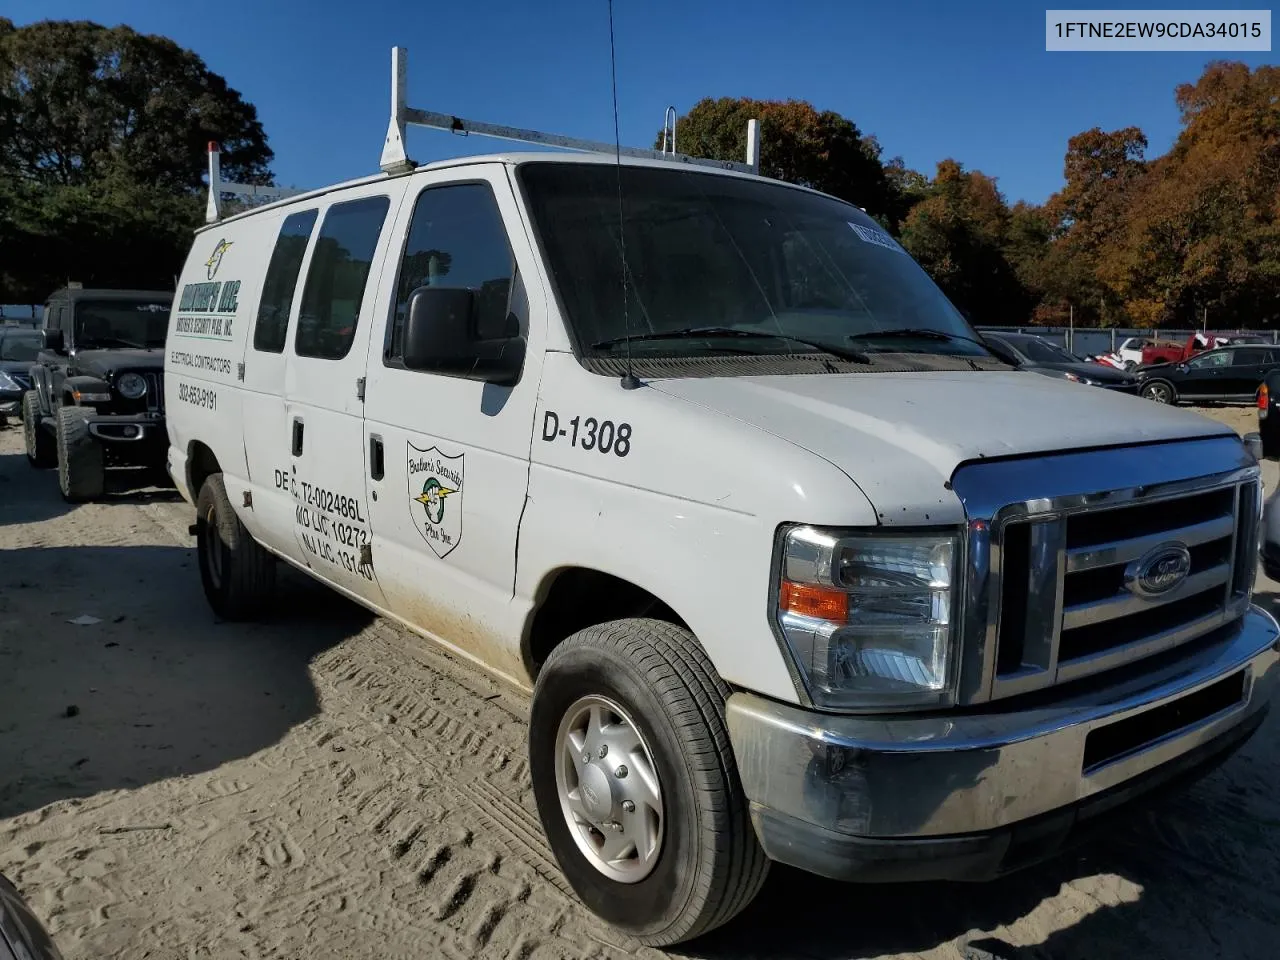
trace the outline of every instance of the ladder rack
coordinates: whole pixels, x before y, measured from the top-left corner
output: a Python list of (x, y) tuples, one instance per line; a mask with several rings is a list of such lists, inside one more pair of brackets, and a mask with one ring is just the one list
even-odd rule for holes
[(220, 172), (220, 145), (216, 142), (211, 140), (208, 144), (208, 196), (206, 210), (206, 223), (216, 223), (221, 217), (222, 194), (227, 194), (256, 199), (279, 199), (298, 195), (305, 191), (289, 188), (238, 183), (222, 180)]
[(525, 129), (469, 120), (441, 113), (414, 108), (407, 105), (407, 47), (392, 47), (392, 81), (390, 122), (380, 161), (381, 170), (390, 174), (404, 173), (416, 165), (408, 157), (405, 145), (406, 126), (413, 125), (443, 130), (464, 135), (475, 134), (496, 138), (587, 152), (647, 159), (671, 161), (731, 170), (759, 175), (760, 130), (758, 119), (748, 120), (746, 163), (699, 158), (676, 153), (674, 149), (675, 110), (670, 106), (664, 119), (664, 144), (662, 150), (629, 147)]

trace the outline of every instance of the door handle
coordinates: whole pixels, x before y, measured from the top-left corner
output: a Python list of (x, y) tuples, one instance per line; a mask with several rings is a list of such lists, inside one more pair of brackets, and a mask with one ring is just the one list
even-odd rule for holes
[(371, 478), (376, 481), (383, 479), (385, 472), (384, 446), (381, 437), (370, 436), (370, 470)]
[(292, 452), (295, 457), (302, 455), (303, 449), (304, 423), (301, 419), (295, 418), (293, 422), (292, 435)]

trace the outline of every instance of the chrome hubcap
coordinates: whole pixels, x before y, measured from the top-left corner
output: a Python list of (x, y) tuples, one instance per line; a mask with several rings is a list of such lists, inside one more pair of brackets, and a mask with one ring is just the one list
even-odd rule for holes
[(651, 750), (629, 715), (617, 704), (602, 696), (588, 696), (577, 701), (567, 710), (558, 730), (555, 770), (561, 809), (580, 852), (602, 873), (618, 882), (635, 883), (649, 875), (656, 865), (661, 848), (664, 823), (662, 794)]

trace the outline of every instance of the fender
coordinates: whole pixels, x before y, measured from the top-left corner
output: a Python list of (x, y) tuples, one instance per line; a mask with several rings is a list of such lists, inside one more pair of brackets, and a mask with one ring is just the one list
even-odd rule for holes
[[(97, 377), (85, 375), (68, 376), (63, 382), (63, 394), (71, 398), (71, 402), (80, 406), (92, 406), (100, 402), (109, 402), (111, 395), (111, 388), (105, 381)], [(105, 400), (82, 399), (82, 397), (95, 396), (106, 396)]]
[(34, 364), (30, 369), (33, 390), (36, 392), (39, 403), (40, 413), (45, 416), (52, 416), (52, 408), (48, 370), (43, 364)]

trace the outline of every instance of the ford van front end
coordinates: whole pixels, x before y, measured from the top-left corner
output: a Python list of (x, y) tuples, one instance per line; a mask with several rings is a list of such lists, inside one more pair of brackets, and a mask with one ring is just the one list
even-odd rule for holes
[(728, 728), (757, 833), (769, 857), (829, 876), (857, 880), (987, 879), (1052, 855), (1107, 813), (1174, 781), (1199, 775), (1243, 744), (1263, 721), (1280, 675), (1280, 627), (1251, 602), (1260, 532), (1261, 485), (1258, 465), (1237, 437), (1225, 436), (1190, 441), (963, 463), (947, 484), (963, 506), (965, 523), (949, 529), (832, 530), (789, 524), (778, 532), (773, 605), (775, 631), (808, 703), (798, 707), (739, 692), (727, 701)]

